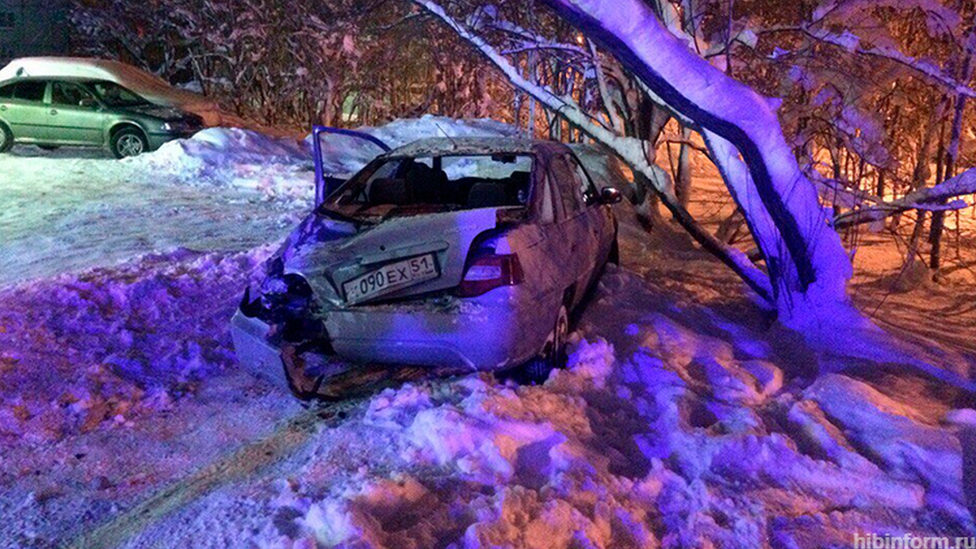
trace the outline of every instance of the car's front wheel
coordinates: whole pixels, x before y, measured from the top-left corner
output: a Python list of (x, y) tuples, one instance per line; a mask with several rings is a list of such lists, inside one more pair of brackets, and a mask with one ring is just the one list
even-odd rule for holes
[(545, 382), (553, 369), (564, 366), (566, 358), (565, 347), (569, 332), (569, 315), (567, 307), (564, 303), (560, 307), (554, 327), (547, 341), (541, 354), (520, 367), (517, 377), (522, 383), (540, 384)]
[(133, 128), (125, 128), (115, 133), (111, 140), (111, 149), (113, 154), (119, 159), (137, 156), (148, 150), (148, 141), (140, 130)]
[(0, 153), (3, 153), (9, 151), (13, 145), (14, 141), (13, 135), (9, 129), (4, 123), (0, 122)]

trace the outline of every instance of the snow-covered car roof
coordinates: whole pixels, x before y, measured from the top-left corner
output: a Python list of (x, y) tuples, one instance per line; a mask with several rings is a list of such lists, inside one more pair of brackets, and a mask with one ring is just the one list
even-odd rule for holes
[(450, 155), (509, 154), (531, 154), (542, 148), (555, 148), (566, 149), (565, 145), (549, 141), (501, 137), (469, 137), (445, 138), (428, 138), (415, 141), (386, 153), (383, 157), (404, 157)]
[(111, 82), (113, 81), (102, 78), (74, 76), (26, 76), (22, 77), (17, 77), (9, 79), (5, 78), (0, 78), (0, 85), (4, 85), (10, 83), (20, 81), (43, 81), (52, 80), (68, 82), (81, 83), (106, 82)]
[(0, 70), (0, 81), (31, 77), (63, 78), (70, 77), (109, 81), (120, 84), (153, 103), (185, 109), (202, 115), (208, 111), (215, 111), (217, 107), (216, 103), (196, 93), (174, 87), (155, 75), (133, 66), (113, 60), (73, 57), (27, 57), (13, 60)]

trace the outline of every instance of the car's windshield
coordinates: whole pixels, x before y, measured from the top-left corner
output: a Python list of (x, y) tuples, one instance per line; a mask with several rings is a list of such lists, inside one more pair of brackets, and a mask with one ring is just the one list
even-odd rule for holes
[(146, 104), (146, 100), (122, 86), (112, 82), (104, 81), (90, 83), (89, 86), (105, 104), (111, 107), (125, 107)]
[(526, 206), (530, 197), (533, 156), (525, 154), (485, 154), (481, 155), (455, 155), (397, 158), (375, 161), (339, 189), (322, 204), (324, 212), (363, 220), (470, 209)]

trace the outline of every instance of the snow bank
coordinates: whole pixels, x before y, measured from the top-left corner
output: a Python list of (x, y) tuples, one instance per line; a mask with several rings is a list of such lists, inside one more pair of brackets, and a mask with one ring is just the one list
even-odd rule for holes
[[(0, 392), (0, 441), (7, 437), (25, 437), (35, 440), (58, 440), (69, 434), (93, 430), (106, 420), (125, 422), (128, 415), (163, 407), (203, 378), (210, 377), (234, 363), (227, 326), (247, 277), (272, 249), (266, 246), (244, 254), (204, 254), (183, 249), (148, 256), (118, 268), (99, 269), (22, 286), (0, 293), (0, 364), (5, 364)], [(57, 350), (56, 356), (48, 356), (52, 348)]]

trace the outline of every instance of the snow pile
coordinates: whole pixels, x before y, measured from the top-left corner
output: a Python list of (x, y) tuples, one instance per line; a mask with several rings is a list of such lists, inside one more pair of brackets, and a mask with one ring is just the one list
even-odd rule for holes
[(131, 414), (151, 412), (190, 390), (198, 381), (235, 364), (226, 327), (248, 275), (271, 250), (267, 247), (241, 254), (205, 254), (184, 250), (149, 256), (118, 269), (94, 269), (77, 277), (65, 276), (0, 293), (0, 356), (4, 383), (0, 385), (0, 440), (22, 436), (34, 441), (51, 440), (97, 428), (102, 421), (126, 422)]
[(275, 138), (250, 130), (235, 128), (209, 128), (199, 132), (190, 138), (168, 142), (155, 151), (125, 161), (145, 170), (162, 174), (186, 184), (202, 186), (231, 186), (259, 192), (269, 199), (307, 202), (314, 194), (312, 183), (312, 165), (310, 153), (301, 142), (284, 138)]

